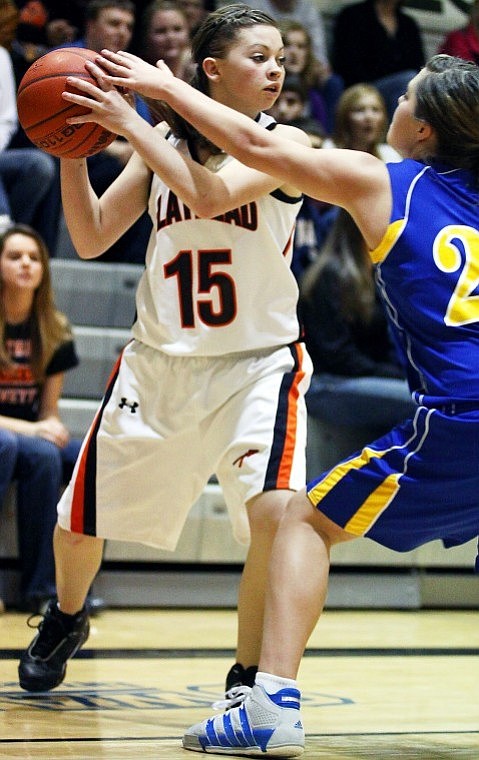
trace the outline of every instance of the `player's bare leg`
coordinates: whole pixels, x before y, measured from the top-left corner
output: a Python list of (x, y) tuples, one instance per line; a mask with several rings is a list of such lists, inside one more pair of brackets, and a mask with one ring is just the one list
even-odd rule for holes
[(259, 659), (262, 637), (265, 594), (271, 550), (278, 526), (293, 492), (283, 490), (266, 492), (251, 500), (247, 506), (250, 528), (251, 540), (240, 583), (238, 601), (238, 624), (236, 662), (227, 675), (225, 691), (229, 700), (224, 706), (236, 704), (235, 695), (239, 693), (241, 699), (242, 690), (237, 692), (237, 687), (242, 685), (253, 686)]
[(54, 534), (54, 550), (55, 556), (57, 592), (60, 609), (66, 614), (73, 615), (83, 608), (90, 587), (101, 565), (103, 553), (104, 540), (96, 537), (84, 535), (67, 531), (57, 525)]
[(250, 501), (247, 507), (251, 536), (251, 540), (240, 584), (238, 602), (238, 619), (237, 660), (247, 667), (258, 664), (260, 652), (263, 626), (264, 606), (269, 564), (273, 542), (286, 506), (292, 495), (291, 491), (268, 491)]
[(258, 670), (287, 678), (296, 679), (301, 659), (308, 640), (321, 614), (327, 593), (330, 564), (330, 549), (332, 545), (355, 538), (337, 526), (313, 507), (303, 491), (292, 498), (277, 534), (271, 558), (269, 581), (267, 587), (267, 602), (264, 622), (262, 652)]
[(52, 599), (38, 628), (38, 632), (26, 651), (22, 654), (19, 665), (19, 684), (28, 691), (45, 691), (56, 687), (65, 679), (67, 661), (74, 655), (87, 639), (89, 634), (88, 612), (85, 606), (85, 602), (89, 588), (100, 567), (103, 551), (103, 539), (71, 533), (57, 526), (54, 535), (54, 545), (56, 566), (58, 603)]
[(232, 706), (226, 714), (217, 715), (189, 728), (183, 738), (183, 747), (194, 751), (219, 752), (223, 754), (268, 754), (280, 757), (298, 757), (304, 750), (304, 730), (300, 712), (301, 696), (296, 680), (298, 669), (305, 646), (323, 608), (328, 583), (330, 547), (335, 543), (352, 538), (315, 510), (303, 493), (290, 501), (274, 542), (269, 570), (265, 601), (263, 645), (255, 683), (241, 701), (241, 706)]

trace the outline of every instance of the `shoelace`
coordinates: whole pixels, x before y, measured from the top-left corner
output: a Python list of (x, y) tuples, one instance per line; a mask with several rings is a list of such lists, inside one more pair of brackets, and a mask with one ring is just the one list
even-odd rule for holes
[(226, 710), (241, 704), (251, 692), (251, 687), (242, 684), (238, 686), (234, 686), (225, 693), (225, 699), (214, 702), (212, 706), (214, 710)]
[[(27, 626), (33, 629), (37, 628), (39, 633), (38, 638), (32, 649), (32, 655), (40, 658), (49, 654), (54, 647), (67, 635), (58, 620), (53, 620), (50, 616), (49, 625), (45, 630), (45, 616), (38, 613), (33, 613), (27, 620)], [(31, 623), (32, 620), (39, 617), (43, 619), (36, 625)]]

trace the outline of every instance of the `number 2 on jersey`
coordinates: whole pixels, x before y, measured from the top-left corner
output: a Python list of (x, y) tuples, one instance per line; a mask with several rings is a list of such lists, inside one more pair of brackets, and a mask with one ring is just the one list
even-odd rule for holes
[[(463, 267), (448, 306), (444, 319), (445, 324), (449, 326), (457, 326), (479, 321), (479, 295), (473, 295), (479, 284), (479, 232), (474, 228), (464, 225), (450, 225), (443, 228), (440, 233), (436, 236), (433, 247), (433, 254), (436, 265), (442, 272), (451, 273), (456, 271)], [(460, 249), (455, 241), (460, 241), (464, 250), (465, 260), (463, 264)]]
[[(195, 328), (197, 318), (204, 324), (214, 327), (223, 326), (232, 322), (236, 315), (237, 306), (234, 279), (223, 269), (231, 264), (231, 249), (203, 250), (196, 251), (188, 250), (182, 250), (171, 261), (164, 265), (165, 278), (176, 277), (182, 325), (186, 328)], [(222, 266), (221, 271), (213, 268), (218, 266)]]

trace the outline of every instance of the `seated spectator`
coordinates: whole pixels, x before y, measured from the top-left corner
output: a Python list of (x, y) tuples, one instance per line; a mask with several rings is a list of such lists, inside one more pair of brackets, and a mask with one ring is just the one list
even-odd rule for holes
[(189, 31), (190, 40), (193, 37), (196, 31), (205, 18), (209, 11), (214, 10), (215, 6), (214, 2), (208, 2), (208, 0), (177, 0), (177, 5), (183, 13), (186, 19)]
[(48, 14), (43, 3), (36, 0), (31, 0), (22, 5), (18, 17), (18, 25), (13, 45), (18, 55), (24, 62), (24, 71), (38, 58), (45, 54), (49, 49), (49, 45), (47, 40), (46, 27), (48, 19)]
[[(322, 143), (322, 148), (346, 148), (368, 152), (385, 161), (397, 161), (401, 158), (396, 151), (384, 142), (388, 125), (388, 120), (384, 101), (377, 88), (368, 84), (358, 84), (346, 89), (338, 100), (333, 138), (326, 137)], [(293, 271), (299, 280), (302, 273), (316, 258), (333, 224), (339, 209), (312, 199), (305, 198), (301, 214), (296, 236), (293, 263)], [(307, 236), (304, 235), (305, 218), (308, 218)]]
[[(313, 146), (320, 148), (325, 136), (324, 129), (320, 123), (310, 116), (305, 116), (305, 106), (307, 99), (307, 92), (301, 78), (294, 74), (286, 74), (282, 90), (275, 104), (269, 112), (278, 122), (300, 128), (308, 134)], [(324, 205), (309, 197), (304, 195), (302, 206), (296, 220), (293, 255), (291, 267), (296, 279), (300, 278), (303, 272), (317, 256), (319, 246), (323, 239), (323, 220), (321, 215)]]
[(469, 20), (466, 26), (452, 31), (447, 35), (439, 48), (438, 52), (462, 58), (479, 65), (479, 0), (475, 0), (471, 3)]
[[(154, 0), (144, 10), (141, 20), (138, 52), (139, 56), (154, 66), (159, 59), (164, 60), (174, 75), (189, 82), (194, 71), (191, 61), (190, 31), (185, 13), (174, 0)], [(148, 100), (148, 105), (153, 123), (158, 123), (165, 120), (165, 112), (159, 100)]]
[(52, 540), (61, 485), (69, 479), (81, 445), (81, 441), (71, 439), (68, 431), (59, 418), (58, 403), (62, 389), (64, 372), (78, 364), (70, 326), (65, 316), (55, 309), (50, 279), (48, 250), (38, 233), (28, 226), (17, 225), (10, 228), (0, 239), (0, 505), (11, 482), (17, 482), (17, 514), (21, 580), (19, 608), (38, 612), (46, 600), (55, 595), (55, 577)]
[(385, 103), (378, 89), (370, 84), (360, 83), (346, 89), (339, 100), (336, 112), (335, 127), (332, 139), (326, 138), (323, 143), (323, 148), (345, 148), (367, 152), (387, 162), (399, 161), (401, 157), (394, 149), (385, 142), (386, 135), (389, 124)]
[(10, 148), (18, 123), (16, 104), (16, 85), (12, 63), (9, 51), (18, 24), (18, 13), (13, 2), (6, 0), (0, 4), (0, 233), (14, 222), (18, 222), (33, 225), (41, 231), (41, 227), (37, 223), (37, 214), (55, 179), (55, 163), (53, 158), (35, 147), (30, 143), (28, 147), (16, 151)]
[[(73, 46), (84, 47), (99, 52), (104, 48), (114, 51), (129, 49), (135, 21), (135, 4), (130, 0), (91, 0), (86, 7), (85, 35), (74, 42)], [(114, 178), (120, 174), (133, 152), (129, 142), (122, 138), (117, 138), (103, 151), (87, 159), (90, 179), (95, 192), (100, 196), (110, 186)], [(145, 213), (115, 244), (97, 260), (102, 261), (117, 261), (125, 263), (144, 263), (144, 256), (151, 229), (150, 217)], [(138, 113), (151, 123), (151, 117), (146, 103), (135, 95), (135, 105)], [(61, 205), (60, 196), (60, 185), (58, 180), (56, 185), (57, 191), (56, 201), (59, 209)]]
[(337, 15), (333, 28), (332, 56), (334, 69), (342, 78), (346, 87), (361, 82), (374, 83), (384, 97), (389, 118), (391, 118), (397, 104), (398, 97), (404, 93), (411, 78), (418, 72), (425, 62), (423, 46), (420, 30), (413, 18), (402, 11), (402, 0), (364, 0), (343, 8)]
[(375, 429), (379, 434), (409, 415), (413, 405), (403, 369), (391, 341), (384, 310), (376, 288), (371, 261), (358, 228), (347, 212), (341, 209), (338, 214), (319, 256), (303, 276), (300, 285), (300, 314), (304, 325), (305, 342), (313, 362), (314, 373), (307, 399), (309, 412), (324, 421), (339, 426), (363, 426)]
[[(17, 4), (20, 10), (20, 39), (25, 40), (30, 40), (44, 45), (47, 49), (59, 46), (64, 43), (71, 43), (82, 33), (86, 3), (84, 0), (68, 0), (68, 4), (63, 0), (20, 0)], [(38, 28), (34, 41), (31, 37), (34, 32), (34, 27)]]
[(153, 65), (160, 59), (166, 63), (174, 75), (183, 79), (189, 79), (192, 72), (191, 67), (191, 59), (189, 27), (185, 13), (174, 0), (154, 0), (146, 8), (143, 14), (141, 22), (142, 36), (142, 58)]
[(310, 32), (299, 22), (295, 20), (286, 20), (281, 23), (281, 29), (285, 45), (285, 69), (287, 74), (295, 74), (301, 78), (307, 93), (307, 98), (305, 102), (305, 114), (312, 117), (321, 123), (326, 133), (330, 135), (334, 128), (334, 119), (338, 100), (344, 88), (342, 80), (338, 75), (332, 73), (329, 64), (319, 61), (315, 56)]
[[(260, 10), (279, 22), (290, 21), (295, 21), (300, 23), (304, 29), (307, 29), (313, 44), (315, 58), (328, 70), (330, 69), (327, 48), (326, 36), (322, 16), (316, 5), (310, 0), (254, 0), (249, 4), (254, 8)], [(222, 0), (221, 5), (227, 5), (229, 0)]]
[(320, 148), (326, 135), (324, 128), (320, 122), (313, 116), (307, 114), (307, 107), (308, 95), (306, 87), (303, 80), (299, 75), (286, 73), (282, 89), (280, 94), (274, 105), (268, 112), (280, 123), (287, 124), (300, 128), (309, 135), (313, 147)]

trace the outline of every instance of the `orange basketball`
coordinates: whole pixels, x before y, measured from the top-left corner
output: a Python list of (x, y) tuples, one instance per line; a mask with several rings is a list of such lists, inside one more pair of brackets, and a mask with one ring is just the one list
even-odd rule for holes
[(85, 60), (94, 60), (98, 54), (88, 49), (71, 47), (51, 51), (35, 61), (26, 72), (20, 83), (17, 94), (17, 107), (19, 121), (31, 142), (46, 152), (57, 157), (77, 158), (90, 156), (106, 148), (117, 136), (94, 122), (74, 125), (65, 124), (67, 118), (88, 113), (89, 109), (64, 101), (61, 96), (63, 91), (79, 92), (66, 84), (66, 77), (74, 76), (96, 83), (85, 68)]

